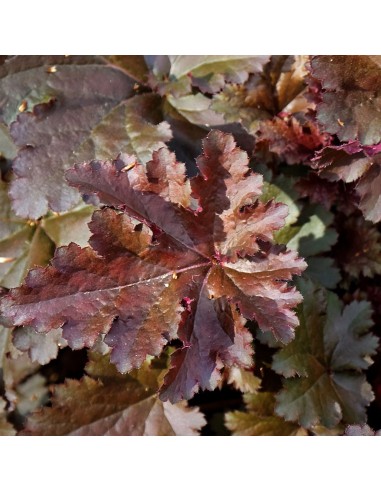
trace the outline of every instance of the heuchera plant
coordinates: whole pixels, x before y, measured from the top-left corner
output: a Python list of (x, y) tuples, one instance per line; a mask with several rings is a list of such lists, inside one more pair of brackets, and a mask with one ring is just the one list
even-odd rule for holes
[(342, 56), (17, 56), (2, 58), (0, 68), (0, 286), (0, 435), (305, 435), (375, 435), (380, 427), (381, 379), (378, 335), (381, 262), (381, 209), (379, 97), (381, 74), (381, 56)]

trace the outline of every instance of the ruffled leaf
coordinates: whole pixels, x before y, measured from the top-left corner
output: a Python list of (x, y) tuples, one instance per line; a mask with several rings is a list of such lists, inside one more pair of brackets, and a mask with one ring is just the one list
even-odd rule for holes
[(225, 424), (232, 434), (236, 436), (302, 436), (307, 434), (305, 430), (297, 425), (286, 421), (274, 413), (275, 399), (272, 393), (263, 392), (255, 394), (245, 394), (244, 397), (246, 408), (246, 412), (240, 411), (228, 412), (225, 416)]
[(381, 221), (381, 200), (380, 196), (381, 176), (381, 146), (363, 146), (356, 142), (352, 142), (338, 146), (328, 146), (318, 153), (312, 162), (312, 166), (318, 171), (321, 176), (332, 181), (340, 179), (348, 183), (358, 180), (355, 189), (360, 198), (359, 207), (362, 211), (366, 219), (375, 222)]
[(343, 141), (359, 140), (363, 145), (370, 145), (380, 143), (381, 137), (381, 56), (335, 56), (314, 56), (311, 61), (312, 76), (320, 81), (323, 91), (320, 95), (322, 101), (317, 108), (317, 118), (327, 132), (335, 134)]
[(279, 351), (274, 357), (272, 368), (287, 378), (284, 382), (284, 388), (277, 397), (276, 413), (287, 420), (297, 422), (305, 428), (320, 424), (329, 428), (335, 427), (340, 421), (353, 424), (365, 423), (366, 417), (366, 407), (374, 398), (371, 388), (362, 372), (372, 363), (370, 356), (375, 353), (379, 340), (367, 332), (372, 325), (370, 304), (366, 302), (353, 302), (344, 308), (336, 295), (316, 287), (309, 281), (300, 281), (300, 287), (305, 300), (299, 311), (301, 324), (294, 341)]
[[(184, 165), (177, 163), (174, 156), (164, 148), (155, 153), (145, 169), (135, 158), (123, 155), (116, 161), (95, 161), (78, 165), (67, 173), (69, 181), (88, 196), (94, 195), (105, 204), (113, 207), (94, 212), (90, 228), (93, 234), (90, 240), (91, 248), (82, 249), (74, 244), (58, 249), (49, 268), (31, 270), (23, 287), (14, 291), (1, 302), (6, 319), (17, 325), (29, 325), (41, 333), (62, 327), (64, 337), (72, 348), (92, 347), (101, 335), (105, 335), (105, 343), (112, 348), (111, 361), (123, 372), (139, 367), (148, 355), (158, 355), (170, 339), (179, 338), (183, 346), (173, 354), (171, 366), (161, 391), (161, 397), (175, 402), (183, 398), (189, 399), (198, 388), (213, 389), (220, 378), (221, 363), (230, 366), (251, 367), (251, 338), (241, 318), (255, 319), (262, 330), (271, 332), (283, 341), (289, 341), (298, 322), (293, 309), (302, 298), (288, 282), (303, 271), (306, 265), (295, 253), (271, 244), (273, 232), (283, 226), (287, 211), (283, 205), (259, 202), (262, 183), (261, 176), (249, 172), (247, 155), (237, 147), (231, 136), (214, 130), (204, 142), (204, 151), (197, 162), (201, 173), (190, 181), (186, 179)], [(190, 207), (196, 199), (195, 209)]]
[(133, 376), (121, 376), (109, 369), (104, 362), (91, 362), (88, 367), (88, 371), (94, 374), (95, 379), (85, 375), (81, 381), (66, 380), (65, 384), (55, 386), (53, 390), (52, 408), (45, 407), (31, 415), (28, 419), (23, 433), (29, 435), (72, 435), (83, 436), (118, 435), (130, 436), (135, 435), (157, 436), (170, 435), (195, 436), (206, 423), (203, 415), (199, 412), (197, 407), (189, 408), (184, 401), (173, 405), (168, 402), (162, 403), (155, 394), (156, 379), (153, 387), (142, 383), (147, 380), (144, 372), (149, 372), (150, 368), (144, 367)]

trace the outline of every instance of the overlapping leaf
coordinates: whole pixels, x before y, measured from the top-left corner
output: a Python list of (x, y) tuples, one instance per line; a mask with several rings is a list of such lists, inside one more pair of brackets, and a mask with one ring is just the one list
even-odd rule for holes
[[(0, 86), (1, 102), (0, 113), (4, 121), (8, 124), (15, 120), (18, 112), (17, 120), (11, 127), (11, 134), (16, 144), (21, 148), (13, 166), (17, 178), (12, 185), (11, 194), (17, 214), (24, 217), (37, 218), (47, 212), (48, 206), (57, 211), (67, 210), (79, 200), (78, 193), (64, 183), (64, 171), (69, 167), (75, 150), (87, 137), (95, 125), (118, 103), (132, 93), (132, 81), (126, 74), (106, 64), (101, 59), (94, 57), (13, 57), (1, 67), (0, 78)], [(34, 108), (33, 112), (24, 112)]]
[(110, 55), (106, 57), (113, 64), (118, 66), (127, 72), (129, 76), (136, 80), (138, 82), (143, 83), (147, 82), (148, 76), (148, 67), (144, 57), (144, 55)]
[(60, 214), (49, 214), (41, 220), (41, 226), (49, 237), (54, 243), (58, 247), (74, 242), (83, 247), (87, 245), (90, 237), (90, 232), (88, 227), (88, 223), (94, 210), (93, 206), (81, 203), (67, 212)]
[(244, 399), (247, 410), (246, 412), (238, 411), (230, 412), (225, 415), (225, 423), (228, 429), (236, 436), (288, 436), (297, 435), (301, 436), (307, 434), (305, 429), (294, 423), (286, 422), (283, 418), (278, 416), (274, 413), (275, 399), (273, 393), (262, 392), (255, 394), (245, 394)]
[(264, 65), (270, 57), (266, 56), (228, 55), (193, 56), (185, 55), (171, 55), (159, 57), (155, 60), (155, 65), (153, 71), (157, 77), (167, 77), (170, 79), (181, 80), (185, 77), (189, 77), (205, 92), (213, 93), (218, 92), (227, 82), (244, 83), (248, 78), (250, 73), (257, 73), (262, 71)]
[[(160, 435), (197, 433), (201, 424), (198, 413), (157, 400), (158, 374), (145, 356), (171, 353), (171, 362), (160, 375), (161, 400), (189, 398), (199, 389), (222, 388), (222, 394), (256, 393), (261, 384), (266, 392), (278, 388), (279, 379), (267, 365), (276, 347), (274, 368), (287, 377), (276, 402), (273, 393), (245, 395), (246, 411), (228, 413), (227, 422), (235, 435), (304, 433), (322, 435), (341, 435), (349, 422), (346, 435), (375, 435), (365, 424), (365, 408), (373, 396), (363, 376), (377, 343), (369, 333), (370, 309), (363, 299), (372, 300), (377, 334), (380, 261), (379, 227), (359, 218), (359, 207), (368, 221), (381, 221), (380, 188), (380, 56), (314, 57), (310, 66), (306, 56), (243, 57), (239, 56), (118, 56), (98, 57), (46, 56), (42, 57), (3, 57), (0, 62), (0, 171), (2, 180), (11, 183), (14, 215), (10, 208), (7, 183), (0, 182), (0, 286), (18, 287), (30, 267), (47, 262), (55, 246), (62, 246), (48, 269), (33, 269), (22, 289), (11, 292), (2, 302), (9, 328), (0, 327), (0, 434), (15, 433), (10, 421), (20, 428), (26, 415), (47, 402), (49, 406), (31, 416), (27, 432), (57, 434), (139, 434)], [(300, 297), (290, 289), (291, 274), (300, 273), (304, 265), (293, 254), (273, 244), (271, 239), (307, 259), (306, 276), (328, 288), (335, 288), (340, 277), (334, 263), (339, 263), (343, 277), (338, 293), (348, 305), (344, 308), (335, 296), (315, 286), (301, 284), (307, 301), (299, 311), (302, 324), (292, 345), (283, 347), (297, 322), (292, 310)], [(52, 387), (53, 399), (48, 402), (46, 377), (52, 382), (82, 375), (84, 352), (57, 351), (68, 343), (72, 348), (89, 347), (109, 356), (126, 376), (121, 376), (108, 364), (91, 361), (83, 379)], [(248, 170), (246, 157), (225, 137), (212, 132), (197, 163), (202, 173), (191, 181), (165, 145), (186, 163), (188, 176), (197, 175), (195, 160), (210, 126), (232, 132), (238, 145), (249, 153), (253, 169), (263, 174), (266, 182)], [(370, 410), (371, 425), (377, 428), (374, 411), (379, 405), (378, 359), (367, 375), (377, 397)], [(215, 401), (217, 412), (210, 411), (207, 431), (224, 433), (222, 404)], [(95, 207), (79, 203), (79, 193), (65, 183), (63, 171), (78, 162), (68, 177), (84, 196), (86, 203), (107, 205), (94, 213), (89, 230), (87, 224)], [(251, 328), (256, 333), (257, 359), (254, 372)], [(90, 416), (82, 412), (81, 406), (91, 408)], [(78, 374), (70, 372), (80, 359)], [(213, 396), (199, 395), (200, 403)], [(326, 212), (310, 203), (324, 204)], [(47, 368), (38, 368), (59, 356)], [(245, 318), (257, 321), (245, 326)]]
[(0, 122), (0, 176), (2, 177), (7, 174), (11, 166), (11, 162), (17, 153), (17, 148), (11, 138), (8, 127), (4, 123)]
[(8, 187), (4, 182), (0, 181), (0, 286), (8, 288), (15, 287), (19, 285), (31, 266), (47, 263), (54, 251), (54, 245), (40, 226), (37, 224), (22, 220), (15, 216), (11, 209), (11, 205), (7, 195)]
[(343, 141), (359, 140), (364, 145), (378, 144), (381, 140), (381, 56), (330, 56), (317, 56), (312, 58), (311, 62), (312, 76), (320, 81), (323, 91), (320, 95), (322, 101), (317, 108), (317, 118), (327, 132), (335, 134)]
[[(213, 77), (213, 81), (216, 85), (217, 79), (222, 81), (223, 84), (227, 80), (234, 82), (245, 82), (250, 73), (260, 72), (265, 64), (268, 60), (269, 56), (225, 55), (195, 56), (173, 56), (169, 56), (171, 63), (170, 75), (174, 76), (178, 79), (183, 76), (189, 74), (194, 78)], [(215, 87), (214, 92), (220, 88)]]
[(360, 198), (359, 207), (362, 211), (366, 219), (376, 222), (381, 221), (381, 200), (380, 196), (381, 178), (381, 145), (369, 146), (363, 146), (356, 142), (351, 142), (338, 146), (329, 146), (324, 148), (313, 160), (311, 164), (319, 173), (324, 178), (334, 181), (341, 179), (347, 183), (357, 181), (355, 189)]
[(332, 226), (334, 215), (319, 206), (302, 206), (300, 197), (295, 190), (295, 180), (283, 176), (277, 178), (271, 183), (265, 183), (265, 191), (261, 198), (274, 199), (288, 205), (289, 209), (289, 214), (286, 220), (285, 226), (274, 234), (276, 241), (285, 244), (291, 249), (297, 250), (301, 256), (306, 259), (308, 266), (305, 273), (314, 280), (329, 288), (334, 288), (340, 279), (339, 271), (332, 258), (321, 256), (325, 253), (329, 252), (332, 246), (336, 243), (338, 235)]
[(344, 308), (336, 295), (314, 286), (311, 282), (300, 281), (299, 285), (304, 296), (304, 302), (299, 311), (301, 325), (297, 331), (295, 340), (276, 354), (273, 361), (273, 369), (288, 378), (284, 383), (284, 388), (277, 397), (276, 413), (288, 420), (297, 422), (305, 428), (320, 424), (332, 429), (341, 421), (352, 424), (363, 424), (366, 420), (366, 406), (373, 400), (373, 393), (362, 372), (371, 364), (370, 355), (374, 354), (378, 344), (378, 339), (367, 332), (372, 325), (370, 304), (365, 301), (352, 303)]
[[(282, 117), (290, 118), (290, 128), (301, 126), (289, 115), (304, 114), (311, 105), (304, 96), (306, 88), (305, 77), (307, 70), (305, 66), (308, 56), (272, 56), (269, 61), (263, 68), (263, 70), (250, 77), (245, 83), (234, 83), (226, 84), (221, 91), (213, 96), (211, 108), (224, 117), (226, 123), (239, 122), (250, 134), (256, 134), (262, 122), (268, 125), (268, 130), (272, 130), (271, 140), (281, 141), (285, 133), (283, 125), (287, 126)], [(292, 131), (287, 130), (286, 134), (296, 136)], [(296, 142), (288, 142), (288, 146), (295, 146)], [(277, 114), (280, 118), (272, 120)], [(306, 130), (304, 136), (308, 139)]]
[(345, 433), (346, 436), (379, 436), (381, 435), (381, 431), (375, 431), (366, 424), (364, 425), (351, 425), (346, 428)]
[[(311, 203), (320, 204), (324, 206), (328, 210), (335, 204), (341, 205), (342, 201), (346, 199), (348, 194), (347, 191), (349, 187), (347, 186), (340, 186), (340, 183), (336, 182), (330, 182), (321, 178), (316, 172), (310, 172), (308, 175), (302, 178), (297, 182), (295, 187), (299, 192), (301, 197), (308, 197)], [(351, 208), (356, 209), (356, 205)]]
[(381, 274), (381, 234), (371, 223), (364, 220), (361, 216), (348, 218), (340, 224), (338, 229), (340, 234), (339, 241), (335, 250), (335, 254), (342, 269), (353, 278), (357, 278), (362, 276), (371, 278), (378, 274)]
[(169, 124), (164, 121), (160, 110), (160, 98), (156, 95), (149, 93), (137, 95), (120, 104), (114, 109), (92, 130), (90, 135), (78, 150), (71, 162), (80, 162), (93, 159), (113, 159), (121, 152), (130, 153), (136, 155), (139, 161), (145, 164), (151, 157), (154, 150), (165, 147), (165, 143), (173, 137)]
[[(176, 56), (157, 56), (154, 62), (150, 79), (150, 84), (153, 89), (166, 98), (167, 103), (178, 113), (192, 124), (205, 127), (223, 125), (226, 120), (222, 114), (216, 112), (212, 106), (212, 99), (204, 93), (213, 94), (219, 92), (227, 83), (242, 84), (248, 79), (250, 74), (261, 72), (269, 57), (265, 56)], [(193, 89), (200, 90), (194, 93)]]
[(255, 376), (252, 370), (243, 369), (237, 366), (232, 366), (234, 367), (229, 368), (227, 382), (229, 384), (231, 384), (238, 390), (245, 393), (255, 393), (260, 388), (261, 380)]
[(330, 135), (321, 132), (314, 121), (309, 117), (308, 113), (315, 105), (305, 97), (306, 89), (306, 84), (305, 80), (307, 72), (306, 63), (309, 57), (303, 56), (273, 56), (260, 73), (252, 76), (243, 84), (226, 84), (221, 91), (213, 96), (211, 108), (224, 117), (226, 123), (240, 123), (246, 131), (257, 138), (257, 150), (265, 150), (270, 151), (282, 161), (291, 164), (301, 163), (313, 157), (314, 152), (330, 142)]
[[(37, 363), (31, 361), (27, 354), (24, 354), (15, 348), (11, 340), (12, 334), (10, 330), (0, 325), (0, 389), (7, 401), (7, 405), (4, 403), (4, 410), (7, 406), (7, 412), (17, 410), (19, 415), (24, 415), (27, 409), (36, 409), (40, 404), (42, 399), (46, 398), (47, 389), (44, 385), (46, 379), (40, 374), (36, 373), (39, 367)], [(39, 337), (42, 344), (44, 341), (44, 335), (39, 334), (35, 334), (36, 338)], [(57, 356), (57, 347), (56, 352), (53, 356)], [(35, 340), (36, 345), (38, 340)]]
[(333, 259), (322, 254), (330, 251), (332, 246), (337, 242), (338, 235), (332, 226), (333, 220), (333, 215), (317, 205), (304, 210), (309, 220), (300, 225), (292, 226), (284, 233), (285, 242), (289, 248), (297, 250), (301, 256), (305, 257), (308, 265), (305, 273), (313, 280), (330, 289), (335, 288), (341, 277), (339, 271)]
[(14, 141), (20, 150), (12, 166), (17, 178), (12, 182), (11, 193), (14, 209), (19, 216), (35, 219), (45, 214), (49, 208), (56, 212), (68, 211), (79, 201), (79, 193), (65, 183), (64, 172), (75, 162), (87, 159), (115, 157), (121, 151), (134, 152), (144, 163), (152, 151), (162, 146), (172, 136), (168, 124), (162, 121), (157, 113), (157, 102), (153, 94), (143, 94), (125, 102), (133, 93), (134, 80), (129, 77), (126, 72), (108, 63), (100, 57), (16, 57), (7, 61), (0, 69), (0, 92), (1, 98), (0, 115), (7, 124), (14, 122), (9, 129)]
[(277, 242), (285, 244), (288, 240), (288, 238), (284, 236), (284, 231), (286, 230), (297, 221), (301, 213), (302, 205), (299, 199), (299, 195), (295, 189), (295, 180), (289, 177), (281, 176), (274, 177), (269, 174), (265, 178), (262, 195), (261, 195), (260, 200), (264, 202), (272, 200), (286, 204), (288, 208), (288, 214), (286, 218), (284, 227), (280, 230), (275, 232), (274, 236)]
[(294, 118), (286, 116), (285, 118), (276, 117), (271, 120), (267, 120), (262, 123), (259, 128), (259, 137), (258, 142), (265, 143), (268, 145), (270, 151), (280, 156), (282, 160), (289, 164), (295, 164), (303, 162), (312, 157), (315, 151), (320, 149), (329, 143), (330, 139), (326, 134), (321, 133), (315, 124), (309, 120), (302, 122)]
[(332, 245), (336, 243), (338, 234), (331, 226), (333, 222), (333, 215), (318, 206), (314, 207), (311, 207), (307, 216), (309, 220), (298, 226), (294, 226), (290, 229), (287, 243), (290, 248), (298, 250), (302, 256), (314, 256), (329, 251)]
[[(95, 161), (78, 165), (67, 174), (70, 183), (87, 195), (96, 195), (101, 202), (112, 207), (95, 212), (90, 227), (93, 235), (90, 241), (92, 248), (82, 249), (74, 244), (58, 249), (51, 265), (45, 269), (32, 270), (21, 288), (15, 290), (2, 301), (2, 308), (7, 319), (17, 325), (26, 324), (43, 333), (63, 326), (63, 334), (72, 348), (91, 347), (102, 334), (106, 334), (105, 341), (112, 349), (111, 359), (122, 373), (140, 366), (148, 355), (158, 355), (169, 340), (179, 337), (183, 346), (175, 352), (160, 397), (174, 401), (191, 397), (198, 387), (211, 390), (218, 383), (220, 365), (247, 367), (251, 365), (251, 337), (244, 326), (243, 317), (256, 320), (263, 331), (268, 330), (283, 341), (289, 341), (298, 322), (292, 309), (302, 298), (288, 283), (293, 274), (300, 274), (306, 265), (295, 253), (271, 244), (273, 231), (282, 227), (288, 209), (281, 204), (259, 202), (262, 180), (260, 175), (249, 173), (247, 155), (237, 148), (231, 136), (215, 131), (204, 141), (204, 153), (197, 161), (201, 174), (190, 181), (186, 180), (184, 168), (166, 148), (156, 152), (145, 170), (134, 158), (124, 155), (114, 162)], [(189, 208), (196, 201), (196, 209)]]
[[(54, 244), (46, 233), (42, 225), (17, 218), (12, 211), (7, 194), (7, 184), (0, 182), (0, 257), (4, 260), (0, 265), (0, 285), (9, 288), (19, 286), (30, 268), (39, 265), (46, 265), (54, 253)], [(25, 354), (25, 358), (22, 353), (28, 351), (32, 362), (46, 363), (57, 356), (58, 344), (65, 347), (66, 341), (61, 338), (61, 330), (54, 330), (48, 334), (38, 334), (33, 330), (21, 327), (13, 331), (0, 326), (0, 367), (3, 371), (4, 386), (10, 399), (14, 398), (9, 392), (15, 385), (28, 375), (28, 370), (33, 373), (36, 369), (36, 364), (32, 364)], [(76, 225), (74, 220), (71, 225)]]
[(326, 436), (331, 436), (342, 435), (343, 431), (343, 426), (339, 425), (329, 429), (321, 425), (312, 426), (308, 429), (303, 428), (297, 423), (287, 421), (275, 412), (276, 403), (275, 394), (270, 392), (254, 392), (243, 394), (244, 403), (245, 402), (246, 411), (234, 411), (225, 413), (225, 425), (231, 431), (234, 436), (305, 436), (309, 435)]
[(35, 435), (126, 435), (148, 435), (152, 436), (169, 435), (183, 435), (195, 436), (206, 423), (204, 418), (197, 408), (189, 408), (184, 401), (173, 405), (168, 402), (162, 402), (156, 397), (158, 371), (151, 368), (147, 364), (132, 376), (123, 376), (112, 370), (104, 361), (95, 359), (88, 364), (86, 372), (94, 377), (84, 376), (81, 381), (67, 380), (64, 385), (55, 386), (53, 390), (52, 407), (42, 409), (31, 415), (28, 419), (24, 433)]

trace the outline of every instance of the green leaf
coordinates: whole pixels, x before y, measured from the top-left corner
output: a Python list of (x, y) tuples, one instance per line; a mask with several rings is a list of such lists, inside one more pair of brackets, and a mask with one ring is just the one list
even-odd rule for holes
[(46, 382), (46, 378), (37, 372), (26, 379), (26, 380), (17, 385), (17, 398), (16, 407), (18, 415), (24, 417), (30, 413), (35, 411), (48, 402), (48, 395), (49, 391)]
[(333, 219), (333, 215), (321, 207), (316, 207), (316, 214), (310, 216), (307, 222), (295, 231), (297, 233), (287, 243), (288, 247), (298, 250), (301, 255), (305, 257), (315, 256), (321, 253), (329, 251), (332, 245), (336, 243), (338, 236), (337, 232), (332, 228), (328, 227), (332, 224)]
[[(258, 131), (262, 122), (269, 121), (280, 112), (291, 114), (297, 113), (302, 114), (306, 112), (310, 104), (304, 96), (306, 71), (305, 66), (308, 56), (272, 56), (269, 62), (263, 68), (263, 72), (251, 77), (244, 83), (228, 83), (222, 86), (222, 90), (213, 95), (211, 108), (222, 115), (227, 123), (240, 122), (247, 132), (253, 135)], [(289, 134), (289, 138), (297, 136)], [(213, 83), (213, 76), (209, 76), (211, 80)]]
[(67, 347), (67, 342), (62, 337), (62, 329), (60, 328), (53, 330), (48, 333), (38, 333), (29, 327), (15, 327), (13, 331), (13, 336), (12, 340), (15, 347), (22, 352), (27, 352), (32, 362), (37, 362), (42, 365), (46, 364), (51, 360), (56, 358), (58, 353), (59, 348)]
[(41, 227), (31, 226), (27, 224), (24, 228), (11, 236), (7, 237), (0, 241), (0, 257), (7, 261), (0, 265), (0, 284), (5, 287), (10, 288), (17, 287), (21, 282), (30, 268), (36, 265), (46, 264), (53, 254), (54, 250), (54, 246)]
[(343, 435), (344, 429), (344, 428), (343, 424), (338, 424), (338, 425), (332, 428), (328, 428), (320, 425), (313, 426), (309, 430), (313, 435), (318, 436), (339, 436)]
[(320, 256), (312, 257), (307, 258), (308, 266), (304, 274), (306, 275), (315, 282), (317, 282), (326, 288), (330, 289), (334, 289), (337, 285), (341, 278), (339, 269), (335, 266), (335, 262), (333, 258)]
[(191, 56), (185, 55), (173, 55), (169, 57), (171, 62), (170, 75), (178, 79), (190, 73), (195, 77), (205, 77), (211, 74), (215, 75), (220, 74), (225, 78), (232, 78), (240, 82), (244, 82), (248, 77), (248, 73), (252, 73), (261, 72), (264, 64), (268, 61), (269, 56), (225, 55), (212, 55), (208, 56), (202, 55)]
[(12, 212), (11, 205), (10, 201), (8, 197), (8, 186), (5, 182), (0, 180), (0, 241), (18, 232), (24, 228), (27, 221), (19, 218)]
[(186, 119), (193, 124), (203, 126), (215, 126), (224, 124), (224, 118), (211, 109), (211, 100), (199, 92), (198, 94), (194, 95), (191, 94), (176, 98), (169, 94), (167, 97), (168, 102)]
[(17, 148), (14, 143), (10, 135), (8, 127), (3, 123), (0, 122), (0, 176), (8, 170), (6, 166), (10, 166), (11, 161), (13, 160), (17, 153)]
[(287, 244), (282, 239), (285, 231), (288, 227), (296, 222), (301, 212), (301, 206), (298, 202), (299, 194), (294, 190), (295, 181), (291, 178), (284, 176), (279, 176), (271, 182), (264, 181), (263, 192), (261, 197), (261, 201), (266, 202), (272, 199), (288, 206), (288, 215), (285, 221), (285, 225), (281, 230), (274, 234), (275, 239), (279, 243)]
[(289, 247), (298, 251), (300, 255), (305, 257), (308, 265), (305, 275), (326, 288), (335, 288), (341, 278), (338, 267), (336, 267), (332, 258), (324, 257), (320, 255), (326, 252), (330, 251), (331, 247), (337, 242), (338, 234), (331, 226), (333, 221), (333, 215), (322, 207), (318, 205), (304, 207), (302, 215), (309, 219), (300, 225), (292, 225), (283, 229), (278, 233), (277, 242), (284, 242)]
[(336, 295), (314, 285), (311, 281), (301, 280), (299, 285), (304, 297), (304, 302), (299, 311), (300, 326), (297, 330), (295, 340), (274, 355), (272, 369), (289, 379), (284, 382), (284, 388), (277, 397), (276, 413), (287, 420), (297, 422), (305, 428), (320, 424), (329, 428), (336, 426), (341, 421), (352, 424), (366, 422), (366, 406), (373, 400), (373, 394), (363, 372), (371, 363), (370, 355), (375, 353), (379, 340), (367, 332), (372, 325), (370, 303), (364, 301), (352, 303), (344, 308)]
[(53, 214), (42, 219), (41, 224), (44, 230), (51, 240), (55, 243), (56, 247), (67, 245), (71, 242), (74, 242), (84, 248), (87, 244), (91, 233), (88, 227), (94, 207), (82, 203), (73, 209), (65, 213), (59, 214)]
[(229, 412), (225, 415), (225, 423), (228, 429), (236, 436), (279, 436), (306, 435), (306, 431), (298, 425), (287, 422), (282, 418), (276, 415), (274, 412), (275, 399), (272, 393), (263, 392), (255, 394), (245, 394), (244, 399), (247, 410), (246, 412), (239, 411)]
[(253, 106), (248, 103), (249, 98), (247, 89), (243, 85), (237, 84), (226, 84), (221, 92), (214, 95), (210, 107), (217, 113), (222, 115), (225, 123), (232, 123), (239, 122), (250, 134), (254, 135), (259, 128), (261, 122), (271, 117), (271, 113), (267, 109), (263, 108), (254, 101)]
[(0, 285), (7, 288), (17, 287), (24, 278), (29, 269), (33, 266), (46, 264), (52, 256), (54, 251), (54, 245), (39, 225), (19, 218), (13, 214), (7, 194), (7, 185), (0, 181), (0, 257), (2, 260), (0, 263)]
[[(272, 199), (288, 205), (289, 214), (286, 219), (285, 226), (274, 234), (275, 241), (280, 244), (286, 244), (289, 248), (297, 250), (301, 256), (305, 257), (308, 265), (305, 275), (327, 288), (335, 288), (341, 277), (339, 271), (332, 258), (318, 256), (323, 253), (328, 252), (337, 241), (338, 235), (332, 226), (334, 215), (319, 205), (301, 207), (302, 203), (299, 199), (299, 195), (295, 190), (295, 180), (291, 177), (282, 175), (269, 182), (264, 182), (264, 192), (260, 200), (265, 201)], [(270, 337), (259, 335), (263, 341), (271, 346), (280, 346), (277, 342)]]
[[(53, 255), (55, 245), (46, 233), (41, 224), (27, 221), (16, 217), (11, 210), (5, 183), (0, 182), (0, 257), (5, 262), (0, 264), (0, 285), (10, 289), (20, 285), (30, 268), (39, 265), (46, 265)], [(67, 343), (60, 338), (61, 328), (47, 335), (37, 333), (31, 329), (19, 327), (12, 332), (17, 336), (17, 348), (23, 351), (28, 351), (32, 361), (37, 361), (43, 364), (57, 356), (58, 342), (62, 347)], [(4, 378), (8, 380), (6, 386), (11, 387), (14, 379), (12, 372), (28, 371), (28, 364), (33, 372), (36, 364), (31, 364), (27, 356), (23, 357), (21, 353), (15, 349), (11, 341), (11, 331), (0, 326), (0, 336), (3, 340), (3, 361), (0, 355), (0, 369), (2, 366), (4, 373)], [(74, 223), (65, 224), (72, 227), (71, 232), (78, 232), (80, 228), (74, 228)], [(10, 363), (6, 356), (9, 351), (15, 360)], [(66, 231), (66, 238), (70, 232)], [(64, 238), (65, 232), (61, 231)]]
[(166, 146), (165, 142), (169, 141), (173, 137), (169, 124), (163, 120), (161, 109), (161, 100), (159, 96), (150, 93), (146, 93), (141, 95), (137, 95), (120, 104), (114, 109), (97, 125), (92, 130), (88, 138), (75, 153), (75, 163), (93, 159), (115, 159), (119, 153), (127, 153), (136, 155), (141, 163), (145, 163), (151, 159), (152, 152)]
[[(0, 264), (0, 285), (7, 288), (17, 287), (23, 280), (30, 268), (37, 265), (46, 265), (54, 253), (54, 244), (39, 224), (20, 219), (12, 212), (10, 202), (7, 193), (7, 185), (0, 181), (0, 258), (6, 261)], [(0, 325), (0, 375), (0, 386), (3, 385), (9, 400), (20, 400), (21, 396), (15, 393), (15, 389), (19, 382), (36, 370), (37, 365), (35, 361), (46, 363), (57, 354), (58, 332), (47, 335), (37, 333), (30, 329), (24, 328), (16, 328), (21, 333), (27, 331), (28, 343), (25, 349), (33, 352), (32, 363), (27, 354), (22, 354), (13, 344), (11, 340), (13, 334), (11, 330)], [(35, 356), (36, 352), (45, 355)]]
[(226, 121), (223, 114), (218, 113), (211, 107), (212, 99), (199, 92), (193, 93), (192, 86), (198, 86), (202, 92), (213, 93), (220, 91), (227, 81), (241, 83), (245, 82), (251, 73), (262, 72), (264, 64), (268, 61), (269, 56), (174, 56), (157, 56), (153, 69), (153, 74), (150, 78), (150, 86), (161, 95), (166, 97), (167, 102), (180, 114), (193, 124), (200, 126), (214, 126), (223, 125)]
[(23, 354), (14, 347), (11, 340), (12, 334), (11, 330), (0, 325), (0, 390), (4, 395), (10, 404), (10, 409), (11, 411), (18, 407), (19, 403), (22, 402), (22, 396), (20, 395), (19, 388), (20, 383), (28, 380), (29, 376), (36, 372), (39, 364), (32, 363), (27, 354)]

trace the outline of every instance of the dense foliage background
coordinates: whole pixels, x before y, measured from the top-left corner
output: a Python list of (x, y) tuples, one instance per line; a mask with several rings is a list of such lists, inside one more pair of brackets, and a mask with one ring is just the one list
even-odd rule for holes
[[(2, 57), (0, 68), (0, 150), (1, 154), (0, 265), (3, 325), (0, 329), (0, 434), (160, 435), (231, 434), (238, 435), (318, 435), (371, 434), (380, 427), (380, 363), (379, 348), (381, 249), (379, 222), (381, 218), (381, 56), (111, 56), (107, 57), (51, 56)], [(47, 265), (55, 254), (48, 269), (28, 269)]]

